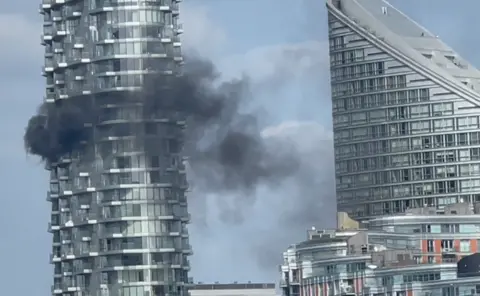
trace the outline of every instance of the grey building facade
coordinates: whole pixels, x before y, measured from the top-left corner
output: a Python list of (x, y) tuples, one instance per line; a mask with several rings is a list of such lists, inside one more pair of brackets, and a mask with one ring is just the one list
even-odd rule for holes
[(281, 267), (280, 287), (284, 296), (329, 296), (333, 295), (360, 296), (469, 296), (479, 295), (480, 290), (480, 272), (478, 263), (480, 259), (477, 247), (478, 233), (477, 229), (480, 225), (479, 203), (472, 209), (466, 203), (447, 206), (445, 212), (439, 212), (434, 208), (412, 209), (403, 214), (385, 216), (369, 220), (369, 229), (350, 219), (345, 213), (338, 213), (338, 229), (317, 230), (313, 229), (307, 231), (307, 240), (290, 246), (284, 253), (284, 261)]
[(479, 202), (480, 170), (478, 162), (480, 150), (479, 116), (480, 96), (480, 72), (432, 33), (383, 0), (327, 0), (329, 26), (331, 79), (338, 210), (347, 212), (355, 219), (367, 219), (386, 214), (402, 213), (409, 208), (432, 206), (440, 209), (446, 205), (459, 202)]
[(198, 283), (193, 286), (190, 291), (191, 296), (256, 296), (277, 296), (274, 283), (250, 283), (231, 283), (227, 284), (215, 283), (214, 284)]
[[(183, 29), (178, 22), (180, 0), (43, 0), (39, 10), (44, 18), (42, 43), (45, 47), (45, 63), (43, 74), (46, 78), (45, 103), (52, 104), (94, 105), (99, 117), (96, 126), (84, 126), (89, 139), (81, 151), (62, 156), (58, 161), (46, 163), (50, 174), (50, 190), (47, 197), (52, 206), (50, 229), (53, 239), (50, 260), (54, 268), (52, 295), (79, 296), (157, 296), (161, 295), (180, 296), (188, 295), (188, 272), (190, 268), (188, 257), (192, 253), (186, 226), (190, 220), (186, 197), (187, 185), (179, 141), (183, 135), (184, 119), (166, 114), (152, 114), (146, 119), (141, 104), (126, 100), (127, 96), (141, 89), (148, 77), (155, 75), (179, 75), (182, 62), (180, 35)], [(147, 143), (156, 148), (146, 152)], [(144, 126), (141, 134), (137, 125)]]

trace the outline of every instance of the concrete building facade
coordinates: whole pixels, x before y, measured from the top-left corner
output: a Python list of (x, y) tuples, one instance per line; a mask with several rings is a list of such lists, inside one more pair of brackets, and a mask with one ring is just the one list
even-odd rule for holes
[(330, 48), (330, 57), (337, 194), (339, 211), (346, 211), (354, 218), (367, 219), (387, 214), (403, 213), (406, 209), (432, 206), (439, 208), (451, 203), (479, 201), (480, 169), (478, 164), (480, 144), (479, 124), (480, 88), (480, 72), (435, 35), (383, 0), (327, 0)]
[(277, 295), (274, 283), (252, 283), (240, 283), (222, 284), (218, 283), (212, 284), (198, 283), (193, 286), (190, 291), (190, 296), (273, 296)]
[[(339, 228), (334, 230), (309, 230), (306, 241), (293, 245), (285, 251), (280, 284), (284, 296), (329, 296), (333, 295), (370, 296), (472, 296), (480, 293), (480, 282), (479, 255), (476, 250), (478, 233), (473, 231), (471, 226), (480, 227), (480, 216), (471, 209), (460, 214), (457, 226), (446, 226), (445, 220), (452, 221), (451, 212), (464, 208), (463, 205), (450, 206), (450, 213), (412, 212), (402, 215), (379, 218), (370, 222), (376, 226), (368, 228), (339, 213)], [(460, 225), (465, 230), (454, 233), (449, 229), (460, 229)]]
[[(49, 230), (53, 235), (51, 261), (54, 268), (52, 295), (77, 296), (187, 296), (189, 263), (187, 256), (192, 253), (186, 226), (190, 217), (187, 210), (185, 169), (182, 162), (181, 147), (177, 140), (182, 136), (185, 121), (166, 114), (152, 114), (146, 119), (141, 107), (122, 98), (140, 90), (151, 75), (175, 75), (180, 73), (182, 59), (179, 35), (183, 30), (178, 20), (180, 0), (132, 1), (108, 0), (42, 0), (40, 11), (44, 19), (42, 42), (45, 48), (45, 62), (43, 73), (46, 79), (45, 104), (95, 105), (99, 120), (96, 126), (84, 126), (90, 140), (81, 152), (66, 155), (46, 165), (51, 174), (48, 196), (52, 209)], [(158, 149), (145, 153), (146, 143), (153, 143)], [(135, 124), (145, 125), (143, 134)]]

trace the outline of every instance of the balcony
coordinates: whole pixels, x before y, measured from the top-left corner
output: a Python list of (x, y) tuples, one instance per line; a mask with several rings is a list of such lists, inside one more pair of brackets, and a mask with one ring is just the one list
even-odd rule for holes
[(63, 68), (67, 67), (67, 61), (65, 56), (63, 55), (60, 56), (54, 59), (54, 67), (59, 68)]
[(52, 233), (52, 232), (60, 230), (60, 226), (56, 223), (57, 224), (52, 224), (51, 222), (49, 223), (48, 224), (48, 232)]
[(45, 10), (43, 11), (48, 10), (50, 9), (52, 4), (52, 0), (42, 0), (42, 3), (40, 5), (40, 9)]
[[(44, 102), (47, 103), (54, 103), (55, 101), (55, 94), (53, 93), (47, 93), (44, 97)], [(47, 196), (47, 200), (50, 201), (52, 200)]]
[(53, 285), (51, 288), (52, 295), (53, 294), (62, 294), (62, 288), (60, 284), (55, 284), (57, 285)]
[(53, 38), (51, 34), (42, 34), (41, 37), (41, 44), (45, 44), (51, 42)]
[[(73, 7), (68, 7), (66, 13), (65, 12), (66, 18), (70, 19), (74, 19), (82, 16), (82, 8), (84, 8), (80, 5), (77, 5)], [(80, 3), (82, 3), (81, 1)]]
[[(67, 99), (69, 97), (67, 92), (66, 90), (62, 88), (63, 89), (58, 89), (56, 92), (56, 99)], [(64, 193), (68, 191), (64, 191), (63, 194), (63, 195), (67, 195), (69, 194)]]
[(53, 26), (49, 23), (44, 23), (43, 26), (43, 34), (49, 36), (51, 36), (53, 32)]
[(182, 215), (181, 220), (183, 222), (187, 222), (187, 223), (191, 221), (191, 214), (187, 214), (183, 216)]
[(181, 34), (184, 33), (183, 24), (177, 24), (175, 28), (174, 29), (177, 34)]
[(296, 284), (296, 285), (300, 284), (300, 279), (298, 277), (294, 276), (290, 281), (291, 284)]
[(55, 74), (54, 77), (54, 81), (55, 85), (64, 85), (65, 83), (65, 75), (61, 74)]
[(50, 254), (50, 262), (54, 263), (57, 262), (61, 262), (61, 259), (60, 254)]
[(63, 15), (61, 11), (54, 11), (54, 13), (52, 13), (52, 21), (57, 22), (62, 21), (63, 19)]
[(53, 50), (51, 50), (55, 53), (63, 53), (64, 51), (62, 44), (57, 43), (53, 43), (56, 45), (53, 46)]
[(53, 26), (53, 31), (52, 33), (54, 38), (58, 38), (63, 37), (67, 35), (67, 31), (65, 25), (61, 24), (63, 25), (57, 25)]
[(58, 199), (58, 193), (47, 192), (47, 201), (52, 201), (54, 199)]
[(171, 9), (172, 14), (175, 16), (179, 14), (179, 4), (175, 2), (172, 2)]

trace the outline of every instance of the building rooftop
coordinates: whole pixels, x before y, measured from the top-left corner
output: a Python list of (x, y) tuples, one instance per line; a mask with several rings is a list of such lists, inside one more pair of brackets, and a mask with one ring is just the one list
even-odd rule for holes
[(193, 290), (228, 290), (251, 289), (274, 289), (275, 287), (275, 283), (230, 283), (226, 284), (216, 283), (199, 283), (194, 285), (194, 287), (190, 289)]
[(328, 4), (335, 7), (344, 15), (377, 38), (382, 40), (417, 62), (437, 72), (452, 81), (462, 88), (468, 87), (470, 91), (476, 92), (475, 98), (477, 97), (480, 89), (480, 71), (463, 58), (436, 35), (428, 30), (393, 6), (385, 0), (327, 0)]

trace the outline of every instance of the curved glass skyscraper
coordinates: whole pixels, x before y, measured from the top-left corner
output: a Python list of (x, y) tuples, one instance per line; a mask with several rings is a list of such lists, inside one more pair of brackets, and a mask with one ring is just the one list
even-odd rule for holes
[(184, 120), (175, 114), (146, 112), (140, 100), (129, 100), (151, 75), (175, 75), (179, 73), (182, 60), (179, 37), (182, 29), (178, 21), (178, 0), (43, 0), (40, 10), (44, 18), (44, 30), (42, 40), (45, 50), (46, 104), (71, 105), (84, 110), (95, 110), (96, 124), (92, 126), (85, 125), (85, 133), (90, 134), (82, 150), (47, 164), (51, 174), (48, 198), (52, 205), (50, 231), (53, 235), (51, 262), (54, 267), (52, 295), (85, 296), (187, 296), (189, 262), (187, 257), (191, 252), (186, 225), (189, 221), (185, 191), (187, 187), (181, 149)]
[(480, 201), (480, 134), (479, 130), (480, 98), (480, 72), (434, 35), (383, 0), (327, 0), (328, 12), (335, 149), (338, 210), (348, 212), (353, 218), (364, 218), (403, 212), (408, 208), (422, 207), (426, 205), (440, 208), (450, 203)]

